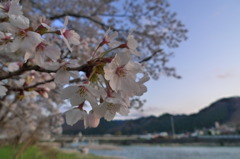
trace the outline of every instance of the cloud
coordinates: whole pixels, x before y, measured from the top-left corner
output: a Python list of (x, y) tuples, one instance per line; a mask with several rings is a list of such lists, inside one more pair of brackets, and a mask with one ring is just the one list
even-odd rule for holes
[(226, 79), (231, 78), (235, 76), (233, 73), (229, 72), (224, 72), (226, 73), (218, 74), (217, 77), (219, 79)]
[(113, 119), (115, 120), (121, 120), (136, 119), (141, 117), (152, 116), (158, 116), (168, 111), (166, 111), (166, 110), (161, 107), (147, 107), (143, 108), (143, 110), (136, 110), (134, 109), (130, 110), (130, 112), (128, 116), (115, 115), (117, 116)]

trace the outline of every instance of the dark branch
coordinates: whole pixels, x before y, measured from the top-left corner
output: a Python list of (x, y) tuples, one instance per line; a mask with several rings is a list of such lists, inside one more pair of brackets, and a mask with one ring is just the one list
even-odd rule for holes
[(51, 20), (59, 19), (64, 17), (69, 16), (77, 18), (81, 18), (86, 19), (95, 23), (99, 25), (105, 30), (109, 28), (110, 28), (114, 31), (125, 31), (126, 33), (126, 30), (114, 28), (115, 27), (106, 24), (102, 22), (97, 20), (90, 16), (82, 15), (79, 14), (66, 12), (66, 13), (61, 14), (57, 15), (54, 15), (50, 17), (47, 17)]
[(21, 67), (20, 68), (20, 69), (14, 72), (10, 72), (4, 75), (0, 76), (0, 81), (6, 79), (8, 79), (12, 77), (20, 75), (27, 71), (34, 70), (39, 72), (43, 72), (48, 73), (56, 72), (56, 70), (47, 70), (35, 65), (33, 66), (31, 66), (26, 63)]
[(141, 63), (146, 62), (152, 59), (157, 53), (162, 52), (162, 49), (155, 51), (153, 54), (145, 58), (138, 62)]
[(73, 17), (86, 19), (91, 21), (99, 25), (104, 29), (109, 29), (107, 28), (112, 27), (110, 26), (105, 24), (97, 20), (92, 17), (84, 15), (77, 14), (73, 13), (62, 13), (64, 14), (54, 15), (48, 18), (51, 20), (59, 19), (67, 16), (71, 16)]

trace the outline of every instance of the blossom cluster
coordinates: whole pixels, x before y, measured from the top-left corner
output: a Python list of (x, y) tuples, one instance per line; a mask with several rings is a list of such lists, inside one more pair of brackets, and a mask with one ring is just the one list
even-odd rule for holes
[[(66, 17), (63, 28), (55, 28), (50, 25), (49, 21), (43, 18), (39, 22), (39, 24), (32, 24), (28, 18), (23, 15), (22, 8), (19, 4), (19, 0), (13, 0), (0, 4), (0, 54), (8, 56), (17, 55), (19, 59), (15, 61), (9, 61), (6, 69), (10, 75), (19, 75), (20, 70), (33, 71), (24, 76), (25, 79), (19, 86), (31, 85), (32, 80), (31, 78), (34, 73), (38, 71), (42, 73), (37, 79), (35, 74), (35, 82), (42, 77), (47, 77), (45, 81), (53, 82), (50, 80), (53, 76), (55, 86), (62, 88), (61, 95), (62, 99), (69, 99), (72, 109), (65, 112), (66, 120), (67, 124), (71, 125), (75, 124), (78, 120), (84, 120), (85, 127), (97, 127), (101, 118), (104, 118), (109, 121), (113, 119), (117, 113), (124, 115), (128, 115), (129, 111), (131, 97), (140, 96), (148, 90), (144, 84), (149, 78), (142, 64), (135, 61), (141, 54), (137, 50), (138, 44), (131, 32), (127, 37), (126, 41), (122, 42), (118, 41), (118, 33), (109, 29), (105, 34), (95, 49), (91, 52), (83, 52), (75, 58), (68, 58), (68, 56), (75, 56), (76, 48), (82, 46), (80, 35), (67, 27), (68, 21), (68, 17)], [(22, 91), (23, 97), (25, 92), (33, 91), (47, 99), (50, 88), (46, 87), (39, 87), (30, 89), (26, 89)], [(11, 87), (7, 78), (3, 78), (0, 82), (0, 96), (5, 96)], [(48, 41), (48, 36), (56, 36), (63, 42), (65, 46), (60, 46), (55, 43)], [(86, 105), (90, 105), (90, 111), (86, 111)], [(78, 80), (77, 84), (73, 82)], [(50, 89), (56, 88), (54, 86)]]

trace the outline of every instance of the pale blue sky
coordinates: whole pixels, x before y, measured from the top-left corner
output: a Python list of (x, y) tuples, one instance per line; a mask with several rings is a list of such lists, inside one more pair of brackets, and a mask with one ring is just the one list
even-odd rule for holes
[[(188, 34), (188, 40), (180, 44), (180, 48), (174, 49), (175, 55), (170, 61), (169, 66), (175, 66), (178, 72), (183, 78), (180, 80), (163, 76), (157, 81), (152, 80), (147, 83), (148, 88), (148, 92), (142, 97), (148, 100), (145, 105), (143, 114), (148, 115), (159, 115), (166, 112), (175, 114), (184, 113), (193, 113), (207, 106), (214, 101), (223, 97), (240, 96), (240, 0), (170, 0), (170, 10), (177, 12), (177, 18), (181, 20), (189, 31)], [(141, 115), (137, 112), (132, 112), (132, 116), (136, 116)]]

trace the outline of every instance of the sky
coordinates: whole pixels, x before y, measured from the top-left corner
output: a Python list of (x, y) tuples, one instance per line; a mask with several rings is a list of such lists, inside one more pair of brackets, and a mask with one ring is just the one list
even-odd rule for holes
[(129, 118), (133, 118), (141, 116), (153, 115), (158, 116), (164, 113), (183, 114), (188, 114), (195, 113), (219, 99), (225, 97), (240, 96), (240, 0), (169, 0), (170, 4), (170, 10), (177, 13), (177, 18), (183, 22), (188, 30), (188, 40), (181, 43), (179, 47), (173, 50), (176, 55), (169, 61), (169, 66), (174, 66), (176, 69), (178, 74), (182, 76), (182, 79), (176, 79), (172, 77), (161, 76), (159, 80), (151, 80), (147, 83), (148, 91), (142, 98), (147, 100), (147, 101), (143, 108), (143, 112), (132, 110)]

